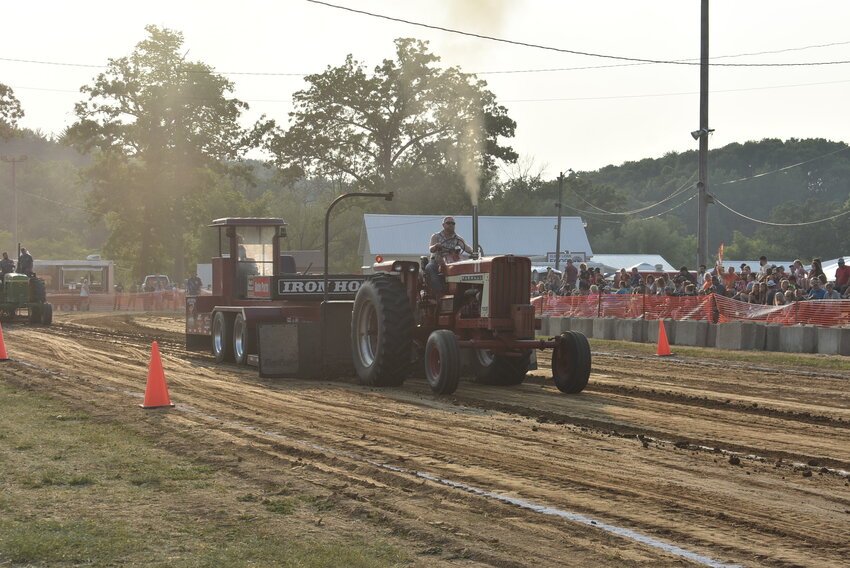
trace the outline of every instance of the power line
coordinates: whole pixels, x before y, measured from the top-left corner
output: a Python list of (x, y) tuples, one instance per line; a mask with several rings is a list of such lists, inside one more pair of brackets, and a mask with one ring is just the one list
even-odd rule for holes
[(729, 185), (762, 177), (787, 170), (792, 168), (801, 166), (835, 154), (847, 151), (850, 147), (850, 146), (848, 146), (805, 161), (781, 167), (771, 171), (765, 172), (742, 178), (731, 180), (717, 184), (718, 185)]
[[(561, 68), (544, 68), (540, 69), (481, 71), (474, 73), (478, 75), (497, 74), (532, 73), (541, 73), (584, 70), (615, 68), (647, 65), (650, 63), (619, 63), (621, 64), (599, 65)], [(846, 42), (836, 42), (825, 44), (812, 45), (758, 52), (724, 55), (711, 57), (710, 61), (721, 59), (725, 59), (758, 55), (781, 53), (793, 51), (801, 51), (807, 49), (829, 47), (850, 44), (850, 41)], [(684, 62), (689, 61), (698, 62), (698, 59), (686, 59), (682, 60), (677, 60)]]
[[(670, 93), (655, 93), (631, 95), (617, 95), (585, 97), (554, 98), (538, 99), (508, 99), (500, 102), (504, 103), (548, 102), (571, 102), (582, 101), (605, 100), (628, 99), (692, 95), (698, 94), (698, 92), (674, 92)], [(779, 89), (837, 84), (850, 82), (850, 80), (841, 80), (836, 81), (780, 85), (757, 87), (753, 87), (734, 89), (727, 89), (711, 90), (710, 94), (718, 94), (740, 92)]]
[[(559, 102), (569, 102), (615, 100), (677, 96), (689, 96), (699, 94), (696, 92), (673, 92), (669, 93), (651, 93), (632, 95), (619, 95), (584, 97), (551, 98), (533, 99), (505, 99), (500, 102), (504, 104), (513, 103)], [(767, 86), (761, 87), (750, 87), (735, 89), (729, 89), (711, 90), (711, 94), (717, 94), (778, 89), (819, 86), (848, 83), (850, 79), (834, 81)], [(79, 90), (59, 89), (13, 85), (8, 85), (16, 90), (31, 90), (66, 93), (79, 93)], [(247, 102), (260, 103), (290, 103), (292, 99), (243, 99)], [(246, 76), (254, 73), (245, 73)]]
[(576, 196), (584, 202), (600, 212), (610, 215), (632, 215), (637, 213), (641, 213), (666, 202), (676, 197), (689, 189), (692, 189), (692, 183), (698, 172), (694, 172), (690, 178), (681, 186), (675, 190), (672, 194), (657, 202), (632, 211), (620, 212), (612, 212), (602, 209), (586, 200), (576, 191), (573, 192)]
[(52, 204), (58, 205), (64, 208), (73, 209), (85, 213), (89, 213), (88, 209), (84, 209), (64, 202), (57, 201), (37, 194), (21, 190), (18, 190), (19, 193), (27, 195), (31, 197), (39, 199)]
[(767, 221), (750, 217), (732, 208), (721, 201), (715, 196), (714, 198), (714, 202), (736, 215), (750, 221), (765, 225), (784, 227), (792, 227), (807, 226), (833, 220), (841, 217), (850, 214), (850, 210), (837, 214), (833, 216), (813, 221), (794, 223), (779, 223)]
[[(472, 72), (476, 75), (553, 72), (594, 69), (654, 64), (700, 65), (699, 60), (692, 59), (670, 60), (637, 58), (571, 50), (501, 38), (408, 20), (338, 5), (316, 0), (307, 0), (308, 2), (336, 9), (425, 28), (498, 42), (534, 48), (585, 56), (619, 60), (629, 62), (621, 64), (559, 68), (484, 71)], [(850, 44), (850, 41), (819, 44), (712, 57), (711, 60), (745, 57), (759, 55), (782, 53), (838, 46)], [(737, 66), (744, 67), (807, 66), (833, 65), (850, 63), (850, 59), (834, 61), (791, 63), (742, 63), (736, 64), (710, 63), (715, 66)], [(103, 69), (108, 66), (88, 64), (0, 57), (1, 61), (72, 67)], [(309, 75), (309, 73), (283, 72), (273, 72), (219, 71), (223, 75), (266, 76), (301, 77)]]
[[(700, 61), (678, 60), (670, 60), (639, 58), (580, 51), (513, 40), (423, 23), (333, 4), (319, 0), (305, 0), (306, 2), (367, 16), (450, 33), (518, 46), (583, 56), (641, 63), (694, 66), (700, 65)], [(711, 66), (732, 67), (787, 67), (818, 66), (848, 64), (850, 60), (792, 63), (710, 63)]]

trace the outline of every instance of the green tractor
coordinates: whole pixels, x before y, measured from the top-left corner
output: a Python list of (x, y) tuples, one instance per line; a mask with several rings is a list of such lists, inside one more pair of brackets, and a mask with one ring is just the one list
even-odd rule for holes
[(46, 291), (44, 279), (15, 273), (9, 273), (4, 275), (0, 288), (0, 321), (6, 322), (25, 317), (29, 323), (51, 325), (53, 317), (53, 306), (46, 301)]

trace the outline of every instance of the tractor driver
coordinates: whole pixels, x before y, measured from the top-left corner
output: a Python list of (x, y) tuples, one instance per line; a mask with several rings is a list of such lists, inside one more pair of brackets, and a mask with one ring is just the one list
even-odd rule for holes
[(431, 236), (429, 250), (431, 257), (425, 268), (425, 274), (429, 287), (435, 292), (441, 292), (445, 289), (439, 273), (442, 266), (457, 259), (455, 255), (462, 251), (472, 254), (473, 250), (460, 236), (455, 233), (455, 219), (451, 216), (447, 216), (442, 219), (443, 230)]

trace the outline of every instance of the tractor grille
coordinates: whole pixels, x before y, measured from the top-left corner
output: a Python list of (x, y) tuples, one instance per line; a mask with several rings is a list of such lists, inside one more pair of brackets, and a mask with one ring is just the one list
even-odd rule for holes
[(524, 305), (529, 303), (531, 270), (529, 259), (525, 257), (503, 256), (493, 259), (491, 267), (490, 292), (490, 317), (499, 318), (510, 318), (512, 314), (511, 305)]

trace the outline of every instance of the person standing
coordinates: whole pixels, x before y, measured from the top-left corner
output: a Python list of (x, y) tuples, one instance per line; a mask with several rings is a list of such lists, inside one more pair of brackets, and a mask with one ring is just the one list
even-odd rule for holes
[(80, 288), (80, 302), (79, 311), (90, 311), (90, 305), (89, 284), (88, 279), (83, 279)]
[(575, 266), (572, 258), (568, 258), (566, 261), (566, 265), (564, 269), (564, 273), (563, 278), (569, 289), (574, 289), (578, 278), (578, 270)]
[(558, 292), (559, 284), (559, 278), (558, 273), (554, 271), (551, 267), (547, 267), (547, 274), (545, 278), (545, 287), (546, 291)]
[(119, 282), (114, 288), (114, 295), (113, 310), (121, 310), (121, 308), (124, 292), (124, 288), (123, 284)]
[(21, 253), (18, 260), (18, 273), (30, 276), (34, 276), (33, 269), (33, 258), (26, 248), (22, 247), (21, 249)]
[(134, 310), (136, 307), (136, 303), (140, 288), (138, 283), (134, 282), (131, 286), (129, 291), (129, 295), (127, 305), (127, 310)]
[(768, 269), (772, 267), (768, 263), (766, 255), (762, 255), (759, 259), (759, 268), (758, 272), (759, 280), (763, 280), (768, 273)]
[(837, 268), (835, 274), (835, 287), (839, 294), (845, 294), (850, 287), (850, 267), (846, 266), (844, 258), (839, 258), (837, 262)]
[(191, 277), (187, 280), (186, 284), (187, 296), (199, 296), (203, 285), (201, 280), (197, 273), (193, 273)]
[(2, 252), (2, 260), (0, 260), (0, 272), (4, 280), (6, 274), (14, 273), (15, 269), (15, 263), (8, 256), (8, 252)]

